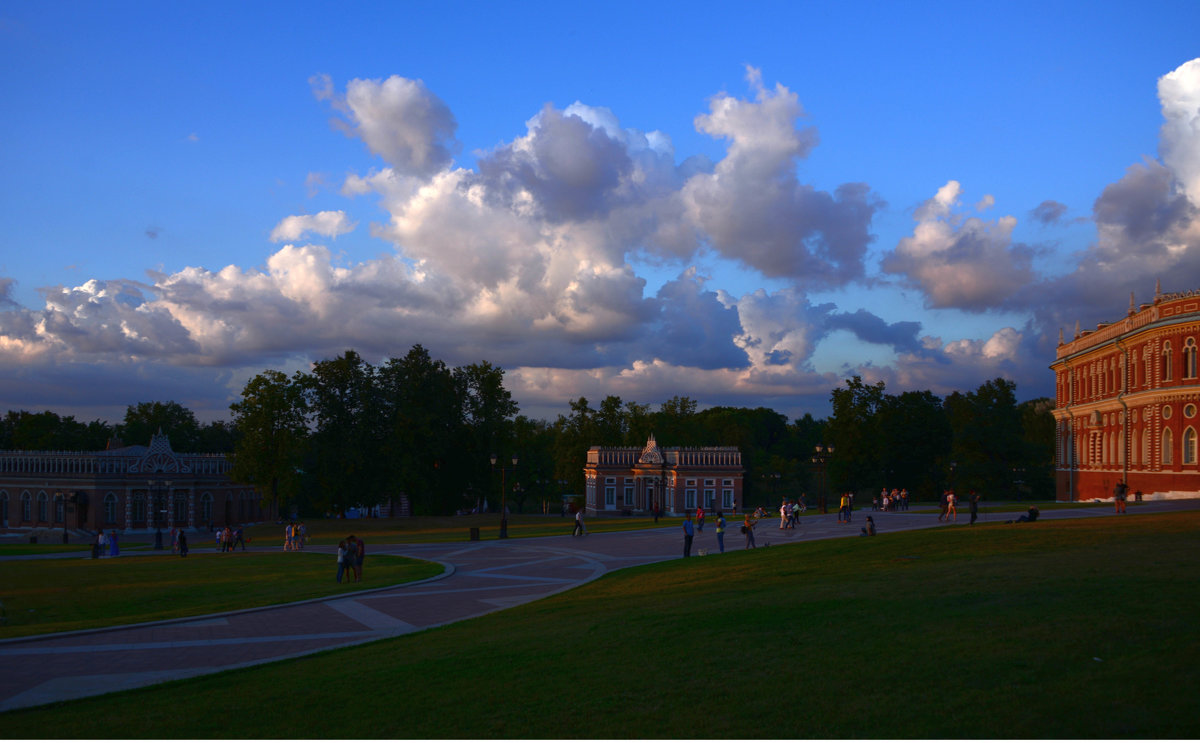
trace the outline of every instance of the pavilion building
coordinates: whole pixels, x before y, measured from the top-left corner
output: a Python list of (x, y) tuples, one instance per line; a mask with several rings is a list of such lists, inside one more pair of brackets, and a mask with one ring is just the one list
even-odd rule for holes
[(0, 451), (0, 532), (29, 531), (44, 529), (133, 532), (175, 528), (196, 529), (260, 521), (266, 517), (259, 496), (252, 487), (233, 482), (228, 475), (232, 464), (223, 453), (194, 454), (173, 452), (168, 437), (160, 432), (152, 437), (149, 445), (135, 445), (90, 452)]
[(1197, 346), (1200, 341), (1200, 290), (1166, 294), (1157, 285), (1153, 302), (1136, 306), (1132, 294), (1126, 318), (1113, 323), (1102, 323), (1093, 331), (1076, 331), (1071, 341), (1060, 339), (1052, 369), (1056, 378), (1056, 498), (1062, 502), (1112, 498), (1117, 482), (1126, 482), (1131, 500), (1138, 490), (1150, 498), (1200, 497), (1200, 466), (1197, 436), (1200, 429), (1200, 379), (1197, 362)]
[(657, 505), (664, 515), (676, 515), (694, 510), (701, 505), (708, 511), (735, 512), (743, 503), (743, 469), (741, 453), (737, 447), (723, 446), (692, 448), (659, 448), (652, 434), (644, 447), (590, 447), (584, 470), (586, 486), (586, 508), (588, 513), (652, 513)]

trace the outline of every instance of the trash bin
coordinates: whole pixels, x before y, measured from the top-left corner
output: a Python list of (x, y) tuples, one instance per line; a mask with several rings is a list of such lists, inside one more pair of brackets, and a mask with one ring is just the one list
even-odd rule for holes
[(469, 535), (470, 541), (480, 541), (480, 534), (479, 527), (470, 527), (469, 531)]

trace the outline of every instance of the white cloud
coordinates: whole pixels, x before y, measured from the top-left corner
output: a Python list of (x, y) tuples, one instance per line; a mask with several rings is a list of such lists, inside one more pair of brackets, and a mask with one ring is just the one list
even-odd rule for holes
[(1161, 128), (1159, 149), (1163, 162), (1172, 172), (1180, 188), (1188, 197), (1194, 206), (1200, 207), (1200, 59), (1193, 59), (1160, 78), (1158, 82), (1158, 93), (1165, 122)]
[[(1009, 299), (1033, 279), (1031, 248), (1012, 243), (1012, 233), (1017, 223), (1015, 217), (1007, 216), (990, 221), (963, 214), (958, 209), (962, 193), (960, 183), (952, 180), (941, 187), (934, 196), (915, 211), (916, 226), (911, 236), (901, 239), (894, 250), (885, 256), (881, 268), (886, 272), (903, 276), (908, 284), (920, 289), (925, 295), (929, 306), (939, 308), (956, 308), (975, 311), (1004, 306)], [(980, 204), (992, 205), (986, 197)]]
[(358, 224), (351, 222), (344, 211), (322, 211), (313, 215), (296, 215), (287, 217), (280, 221), (273, 229), (269, 237), (272, 242), (297, 241), (307, 234), (315, 234), (333, 238), (351, 232)]
[(328, 100), (340, 116), (334, 123), (349, 135), (361, 138), (371, 152), (380, 156), (396, 169), (407, 174), (430, 175), (447, 166), (457, 148), (454, 138), (457, 124), (448, 107), (425, 86), (424, 82), (393, 75), (385, 80), (373, 79), (354, 79), (347, 84), (344, 96), (337, 96), (329, 76), (319, 76), (309, 81), (318, 100)]

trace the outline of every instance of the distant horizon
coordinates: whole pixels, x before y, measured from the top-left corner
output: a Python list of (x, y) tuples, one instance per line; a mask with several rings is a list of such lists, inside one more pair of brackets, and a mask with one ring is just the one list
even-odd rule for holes
[(114, 423), (136, 402), (175, 400), (204, 423), (225, 419), (248, 379), (270, 368), (289, 374), (353, 348), (374, 365), (421, 345), (452, 368), (486, 360), (506, 370), (505, 383), (526, 416), (551, 422), (579, 397), (598, 402), (609, 394), (650, 406), (684, 395), (702, 407), (767, 407), (791, 419), (829, 417), (829, 393), (855, 374), (896, 393), (927, 390), (942, 398), (1003, 376), (1024, 400), (1054, 396), (1053, 364), (1058, 336), (1120, 318), (1128, 300), (1198, 288), (1174, 283), (1200, 276), (1200, 6), (1192, 2), (1009, 4), (1002, 6), (756, 3), (735, 9), (713, 3), (614, 2), (601, 7), (532, 1), (519, 13), (485, 3), (338, 5), (266, 2), (250, 4), (32, 4), (0, 8), (0, 92), (10, 104), (0, 124), (0, 216), (0, 407)]

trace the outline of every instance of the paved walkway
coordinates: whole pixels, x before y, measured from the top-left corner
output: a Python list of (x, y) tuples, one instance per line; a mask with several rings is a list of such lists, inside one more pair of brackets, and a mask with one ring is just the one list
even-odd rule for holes
[[(444, 564), (443, 576), (421, 582), (294, 604), (187, 619), (0, 641), (0, 711), (105, 693), (282, 659), (427, 629), (526, 603), (581, 585), (615, 569), (682, 557), (682, 533), (677, 525), (669, 528), (589, 535), (432, 544), (371, 545), (365, 569), (370, 570), (370, 556), (382, 554), (406, 555)], [(779, 531), (777, 519), (762, 519), (756, 531), (758, 546), (858, 535), (867, 515), (873, 515), (880, 533), (940, 526), (936, 514), (857, 512), (849, 525), (838, 524), (836, 514), (802, 516), (799, 530)], [(1111, 505), (1088, 508), (1045, 511), (1041, 518), (1113, 517)], [(1198, 509), (1200, 500), (1142, 503), (1131, 509), (1134, 513)], [(711, 519), (694, 540), (693, 557), (718, 551)], [(730, 521), (725, 544), (728, 551), (743, 549), (740, 521)], [(1011, 519), (1015, 514), (986, 514), (983, 522)], [(965, 511), (958, 516), (959, 525), (970, 520)]]

